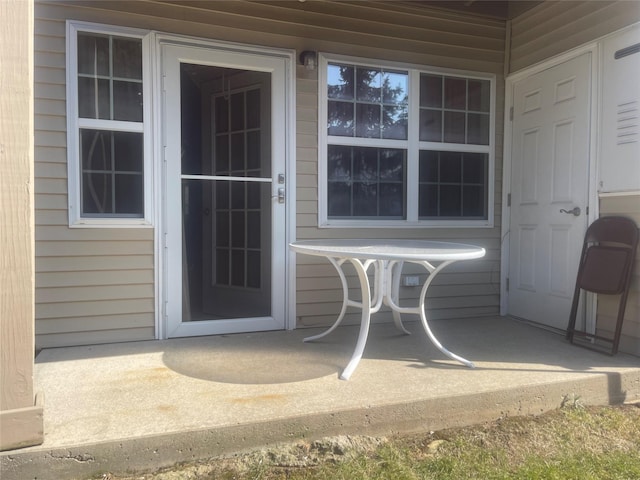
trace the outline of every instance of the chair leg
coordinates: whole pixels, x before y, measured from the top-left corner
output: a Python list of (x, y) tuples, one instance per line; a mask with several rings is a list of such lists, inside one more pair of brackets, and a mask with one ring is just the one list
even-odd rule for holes
[(577, 313), (581, 291), (580, 286), (576, 285), (570, 314), (569, 321), (566, 333), (566, 339), (571, 342), (573, 342)]
[(622, 327), (629, 289), (627, 284), (627, 287), (620, 297), (619, 304), (618, 314), (617, 319), (616, 326), (613, 339), (612, 352), (611, 354), (614, 355), (617, 353), (621, 334)]

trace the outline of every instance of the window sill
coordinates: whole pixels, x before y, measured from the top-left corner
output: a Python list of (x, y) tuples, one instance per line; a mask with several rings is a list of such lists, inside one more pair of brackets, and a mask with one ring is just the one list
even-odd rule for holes
[(113, 218), (105, 219), (93, 218), (84, 218), (71, 221), (68, 228), (153, 228), (153, 224), (149, 220), (138, 218), (133, 219)]
[(469, 220), (448, 220), (412, 222), (406, 221), (378, 221), (356, 220), (327, 220), (318, 223), (318, 228), (350, 228), (389, 229), (393, 228), (398, 229), (435, 228), (493, 228), (495, 223), (491, 220), (479, 220), (475, 221)]

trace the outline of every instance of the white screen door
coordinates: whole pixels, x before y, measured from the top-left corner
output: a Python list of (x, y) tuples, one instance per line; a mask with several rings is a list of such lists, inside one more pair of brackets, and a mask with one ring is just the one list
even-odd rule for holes
[(286, 131), (277, 125), (286, 125), (286, 60), (280, 57), (214, 48), (173, 45), (162, 45), (165, 178), (165, 225), (164, 248), (167, 336), (172, 337), (285, 329), (286, 251), (285, 179)]
[(586, 208), (588, 204), (590, 117), (590, 53), (578, 57), (523, 79), (514, 85), (514, 106), (512, 140), (512, 158), (509, 279), (508, 284), (509, 314), (555, 328), (566, 329), (569, 316), (581, 248), (587, 224)]

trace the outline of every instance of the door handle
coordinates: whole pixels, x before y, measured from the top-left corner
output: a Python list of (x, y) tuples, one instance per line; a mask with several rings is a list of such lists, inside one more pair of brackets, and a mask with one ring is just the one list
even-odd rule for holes
[(285, 203), (285, 189), (284, 187), (280, 187), (277, 191), (277, 195), (273, 195), (272, 198), (276, 198), (278, 199), (278, 203), (282, 203), (281, 204)]
[(578, 216), (581, 214), (581, 210), (580, 207), (576, 206), (573, 209), (569, 210), (564, 209), (560, 209), (560, 212), (563, 213), (567, 214), (571, 214), (577, 217)]

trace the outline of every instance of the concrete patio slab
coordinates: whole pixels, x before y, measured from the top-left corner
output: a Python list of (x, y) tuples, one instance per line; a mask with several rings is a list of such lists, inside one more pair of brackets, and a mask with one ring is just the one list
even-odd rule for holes
[(302, 338), (316, 332), (304, 330), (193, 338), (42, 350), (36, 360), (36, 388), (45, 394), (45, 442), (41, 446), (1, 453), (2, 480), (87, 478), (101, 472), (121, 472), (156, 468), (182, 461), (202, 459), (278, 442), (340, 434), (384, 435), (431, 430), (467, 425), (506, 416), (537, 414), (560, 406), (564, 398), (575, 395), (585, 404), (613, 404), (640, 400), (640, 358), (622, 354), (611, 357), (568, 344), (562, 336), (507, 318), (479, 318), (431, 322), (435, 334), (447, 348), (475, 362), (476, 368), (471, 370), (443, 356), (428, 340), (418, 323), (405, 322), (413, 336), (400, 335), (390, 324), (373, 324), (363, 359), (348, 382), (337, 377), (350, 358), (359, 328), (345, 326), (319, 342), (304, 344)]

